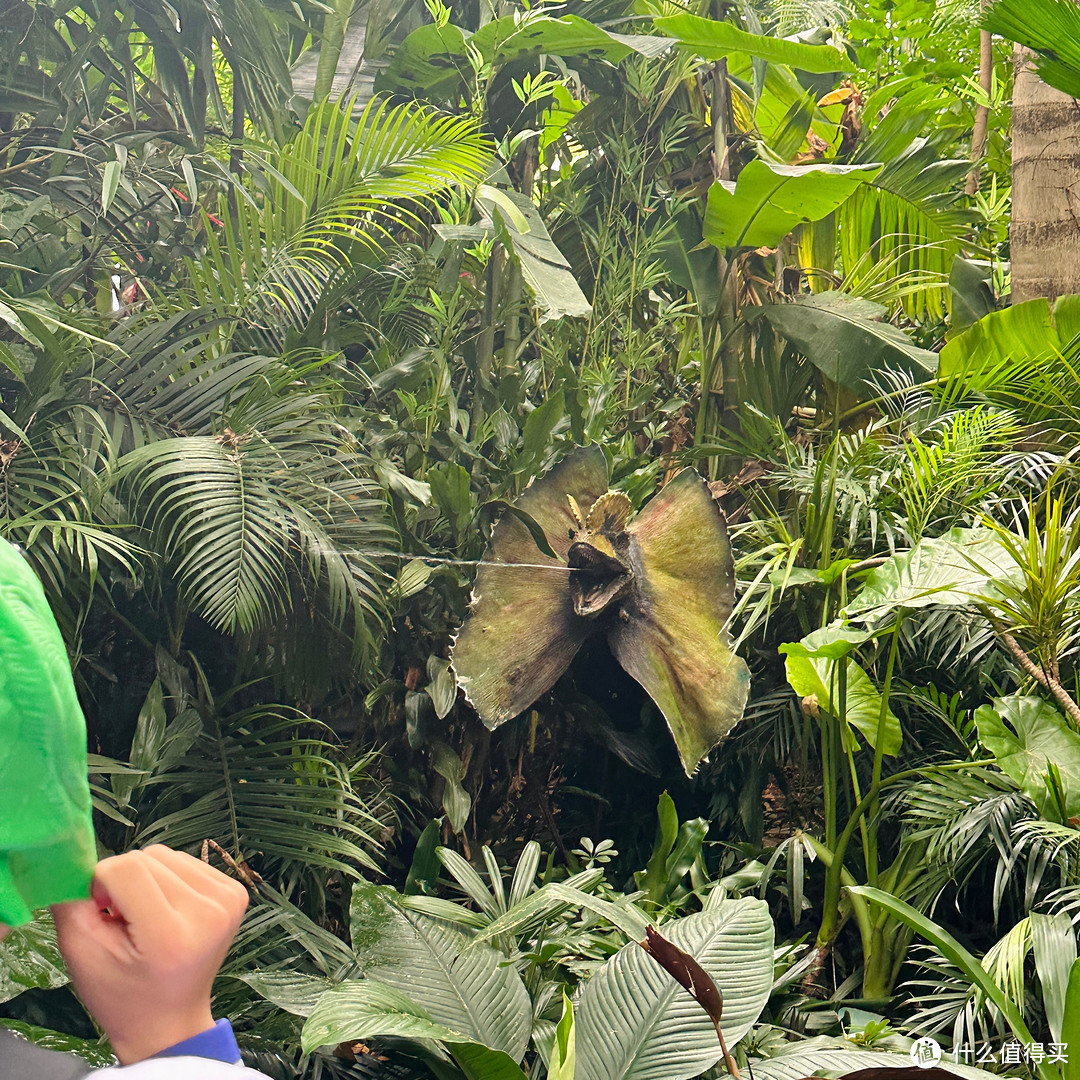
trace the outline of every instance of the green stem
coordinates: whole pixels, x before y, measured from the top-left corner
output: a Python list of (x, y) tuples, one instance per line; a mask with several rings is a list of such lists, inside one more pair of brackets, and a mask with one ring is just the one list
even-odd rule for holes
[(313, 103), (318, 104), (328, 98), (331, 92), (353, 7), (353, 0), (336, 0), (325, 13), (313, 94)]
[[(888, 715), (892, 681), (898, 654), (898, 649), (903, 618), (902, 611), (897, 620), (892, 635), (885, 677), (881, 693), (881, 701), (875, 745), (872, 778), (872, 787), (880, 787), (883, 760), (885, 727)], [(866, 854), (867, 880), (870, 885), (877, 885), (878, 875), (878, 840), (876, 820), (879, 808), (879, 801), (876, 795), (870, 806), (868, 816), (870, 824)]]
[(851, 814), (835, 845), (831, 846), (833, 861), (827, 865), (825, 888), (822, 910), (822, 920), (817, 939), (818, 948), (822, 948), (831, 943), (838, 928), (840, 896), (842, 882), (843, 864), (848, 845), (860, 819), (877, 800), (882, 789), (915, 777), (937, 772), (953, 771), (981, 766), (990, 762), (957, 762), (952, 764), (902, 770), (886, 778), (873, 781), (866, 794), (860, 801)]

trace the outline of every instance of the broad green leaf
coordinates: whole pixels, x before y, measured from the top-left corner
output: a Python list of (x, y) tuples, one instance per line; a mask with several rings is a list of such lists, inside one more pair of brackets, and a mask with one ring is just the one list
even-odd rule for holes
[(444, 719), (453, 708), (456, 698), (456, 685), (450, 669), (450, 662), (433, 654), (428, 658), (426, 671), (430, 680), (425, 690), (432, 699), (437, 719)]
[[(146, 774), (154, 770), (158, 764), (166, 728), (166, 717), (161, 682), (156, 678), (151, 685), (138, 717), (129, 760), (133, 769), (142, 770)], [(147, 775), (117, 775), (112, 782), (113, 791), (119, 808), (123, 809), (129, 805), (131, 794), (145, 783)]]
[(405, 1038), (421, 1041), (436, 1040), (445, 1044), (468, 1080), (525, 1080), (522, 1070), (508, 1054), (475, 1042), (462, 1034), (433, 1021), (425, 1010), (408, 996), (373, 979), (348, 981), (323, 994), (304, 1026), (302, 1034), (302, 1047), (308, 1053), (322, 1045), (381, 1037)]
[(705, 240), (721, 248), (775, 246), (799, 224), (817, 220), (836, 210), (861, 184), (873, 180), (880, 171), (881, 165), (812, 165), (800, 166), (774, 165), (756, 158), (743, 169), (734, 186), (717, 181), (710, 187), (703, 232)]
[(820, 658), (835, 660), (847, 655), (855, 648), (874, 637), (871, 633), (847, 627), (838, 622), (812, 632), (796, 642), (782, 644), (778, 647), (778, 651), (789, 656)]
[(104, 215), (108, 214), (120, 180), (121, 166), (118, 160), (105, 161), (103, 172), (103, 179), (101, 197), (101, 208)]
[(180, 159), (180, 165), (188, 190), (190, 202), (194, 205), (198, 203), (198, 186), (193, 166), (189, 158), (186, 156)]
[(908, 335), (890, 323), (885, 308), (866, 299), (832, 291), (801, 297), (794, 303), (768, 304), (762, 310), (762, 315), (828, 378), (858, 393), (866, 393), (869, 380), (885, 368), (907, 372), (918, 382), (928, 380), (936, 370), (938, 358), (933, 352), (915, 346)]
[(584, 107), (584, 103), (573, 96), (567, 86), (557, 83), (552, 86), (552, 103), (542, 114), (542, 128), (538, 141), (538, 152), (542, 159), (547, 148), (558, 141), (564, 134), (567, 127), (576, 115)]
[(450, 925), (406, 908), (403, 897), (391, 888), (359, 883), (353, 888), (351, 908), (351, 932), (358, 963), (365, 976), (376, 979), (421, 1003), (433, 1021), (486, 1046), (506, 1053), (515, 1061), (520, 1061), (527, 1045), (532, 1011), (526, 989), (515, 969), (504, 965), (502, 955), (492, 948), (471, 946), (469, 936)]
[(561, 1018), (556, 1028), (555, 1038), (548, 1067), (547, 1080), (575, 1080), (576, 1054), (576, 1034), (574, 1024), (573, 1004), (564, 992), (563, 999), (563, 1010)]
[(427, 586), (432, 573), (432, 568), (420, 560), (411, 560), (402, 567), (398, 574), (393, 587), (393, 594), (399, 599), (405, 599), (419, 592)]
[(720, 279), (716, 250), (701, 245), (701, 226), (695, 215), (683, 212), (674, 219), (668, 238), (658, 249), (658, 255), (669, 277), (688, 292), (700, 315), (708, 316), (715, 312), (720, 295)]
[[(767, 1058), (750, 1058), (755, 1080), (801, 1080), (813, 1076), (839, 1076), (865, 1069), (905, 1069), (910, 1075), (912, 1060), (908, 1053), (894, 1053), (864, 1049), (847, 1040), (820, 1036), (783, 1043), (781, 1053)], [(994, 1073), (943, 1057), (942, 1068), (955, 1075), (973, 1080), (990, 1080)]]
[[(408, 909), (462, 928), (484, 931), (489, 927), (489, 916), (472, 911), (458, 903), (438, 897), (421, 894), (411, 894), (403, 897), (402, 904)], [(473, 936), (472, 941), (477, 940)]]
[(434, 232), (444, 241), (474, 244), (486, 238), (498, 238), (510, 256), (518, 265), (539, 311), (541, 322), (562, 317), (584, 317), (589, 315), (591, 306), (574, 277), (570, 264), (551, 239), (543, 219), (536, 207), (528, 197), (517, 192), (484, 185), (488, 195), (481, 194), (478, 202), (484, 213), (483, 223), (474, 225), (435, 225)]
[(1052, 915), (1030, 912), (1028, 918), (1031, 929), (1032, 950), (1041, 988), (1044, 1009), (1053, 1040), (1058, 1043), (1063, 1040), (1066, 999), (1072, 969), (1077, 960), (1077, 945), (1076, 936), (1069, 914), (1062, 912)]
[(676, 845), (666, 863), (665, 895), (670, 896), (671, 892), (679, 886), (701, 855), (703, 844), (709, 828), (709, 821), (700, 817), (685, 821), (680, 826)]
[(928, 917), (890, 893), (870, 886), (849, 886), (847, 891), (885, 909), (938, 949), (950, 961), (999, 1009), (1009, 1025), (1015, 1038), (1023, 1044), (1029, 1044), (1035, 1040), (1024, 1022), (1021, 1012), (975, 957), (945, 930)]
[(940, 537), (923, 539), (907, 552), (893, 556), (869, 573), (862, 588), (845, 610), (848, 617), (865, 619), (881, 617), (890, 611), (906, 608), (920, 608), (932, 605), (961, 606), (974, 604), (989, 596), (993, 579), (1007, 579), (1019, 573), (1015, 562), (992, 530), (956, 528)]
[(296, 1016), (307, 1017), (313, 1012), (320, 1000), (334, 985), (329, 978), (288, 969), (280, 970), (257, 970), (231, 976), (248, 985), (264, 998), (283, 1010)]
[(630, 901), (625, 899), (615, 902), (596, 897), (562, 883), (552, 883), (544, 889), (550, 889), (551, 895), (564, 900), (572, 905), (594, 912), (621, 930), (634, 941), (643, 940), (649, 920), (644, 912)]
[[(752, 87), (756, 97), (747, 97), (744, 103), (736, 87), (733, 96), (733, 109), (739, 110), (741, 104), (747, 109), (746, 121), (750, 121), (773, 152), (777, 153), (776, 143), (793, 116), (804, 107), (808, 94), (793, 70), (785, 65), (765, 64), (764, 79), (760, 78), (762, 64), (747, 54), (735, 54), (729, 57), (727, 65), (730, 77)], [(811, 115), (811, 131), (826, 144), (826, 160), (834, 157), (842, 141), (843, 135), (839, 122), (843, 109), (843, 104), (822, 108), (814, 105)]]
[(435, 742), (432, 746), (432, 764), (436, 772), (444, 778), (446, 782), (442, 802), (451, 828), (454, 833), (459, 833), (463, 830), (471, 808), (471, 797), (462, 785), (464, 770), (461, 759), (448, 745), (442, 742)]
[(493, 890), (486, 883), (469, 861), (452, 849), (440, 846), (436, 851), (437, 857), (471, 901), (489, 918), (497, 918), (504, 910)]
[(1059, 298), (1052, 307), (1046, 299), (1034, 299), (991, 312), (948, 341), (939, 354), (939, 376), (945, 377), (962, 374), (969, 379), (1003, 364), (1018, 365), (1026, 361), (1062, 355), (1080, 332), (1080, 297), (1068, 295)]
[(86, 1039), (16, 1020), (8, 1019), (0, 1019), (0, 1028), (12, 1031), (45, 1050), (74, 1055), (82, 1059), (91, 1070), (107, 1069), (118, 1064), (108, 1043), (97, 1039)]
[(970, 326), (995, 310), (997, 305), (992, 286), (993, 265), (989, 262), (971, 260), (958, 256), (954, 260), (950, 273), (949, 284), (952, 301), (950, 327), (954, 334)]
[(528, 220), (519, 208), (517, 202), (511, 196), (510, 192), (488, 184), (480, 184), (476, 190), (476, 198), (487, 207), (489, 213), (492, 217), (496, 209), (504, 216), (507, 222), (518, 234), (527, 235), (530, 231), (530, 224)]
[(408, 995), (373, 978), (349, 980), (323, 993), (305, 1023), (302, 1032), (302, 1048), (308, 1053), (322, 1045), (335, 1045), (341, 1042), (383, 1037), (466, 1041), (465, 1035), (433, 1020), (427, 1011)]
[(647, 864), (644, 880), (641, 884), (649, 899), (655, 901), (662, 900), (667, 879), (666, 868), (668, 858), (674, 847), (678, 836), (679, 826), (678, 814), (674, 802), (668, 792), (664, 790), (659, 797), (657, 808), (657, 829), (652, 852)]
[[(702, 1007), (633, 940), (594, 973), (582, 992), (575, 1016), (577, 1070), (574, 1080), (683, 1080), (700, 1075), (721, 1058), (714, 1026)], [(660, 928), (669, 940), (695, 957), (724, 994), (723, 1030), (729, 1050), (750, 1030), (768, 999), (772, 983), (773, 926), (766, 902), (748, 898), (724, 901), (714, 909), (666, 923)]]
[(32, 921), (11, 931), (0, 948), (0, 1003), (7, 1002), (29, 989), (54, 989), (67, 984), (70, 980), (63, 960), (58, 949), (53, 921), (47, 910), (36, 912)]
[[(846, 659), (835, 660), (824, 657), (789, 655), (784, 659), (788, 682), (800, 697), (815, 697), (819, 707), (832, 716), (840, 717), (842, 704), (847, 707), (842, 711), (846, 722), (858, 730), (872, 748), (876, 748), (882, 701), (881, 696), (865, 671), (853, 661)], [(885, 713), (883, 753), (893, 755), (899, 752), (902, 742), (902, 732), (900, 722), (890, 708)], [(842, 703), (837, 699), (839, 692), (839, 664), (846, 664), (846, 701)]]
[(688, 14), (681, 14), (654, 18), (654, 25), (662, 33), (672, 37), (704, 59), (718, 60), (732, 53), (744, 53), (756, 58), (814, 73), (824, 73), (854, 70), (854, 65), (840, 50), (828, 45), (809, 45), (783, 38), (749, 33), (740, 29), (729, 22), (712, 20)]
[(375, 91), (416, 93), (432, 100), (452, 94), (461, 86), (470, 69), (465, 42), (467, 34), (455, 25), (440, 26), (428, 24), (413, 30), (395, 50), (389, 66), (377, 76)]
[(549, 448), (553, 431), (565, 414), (564, 393), (559, 389), (529, 413), (525, 421), (522, 439), (522, 449), (515, 459), (514, 471), (518, 473), (529, 473), (535, 468)]
[(992, 705), (981, 705), (975, 713), (980, 742), (996, 759), (998, 765), (1040, 807), (1040, 812), (1056, 818), (1055, 803), (1047, 784), (1047, 775), (1050, 762), (1058, 768), (1064, 790), (1067, 817), (1080, 816), (1080, 738), (1054, 706), (1041, 698), (1014, 694), (1004, 698), (995, 698)]
[(457, 1042), (449, 1041), (448, 1046), (455, 1061), (467, 1080), (527, 1080), (522, 1068), (508, 1055), (502, 1051), (494, 1050), (476, 1042)]
[(588, 317), (592, 308), (577, 282), (569, 262), (551, 239), (542, 216), (532, 200), (520, 193), (508, 189), (504, 194), (518, 210), (526, 225), (522, 231), (508, 214), (495, 205), (485, 206), (491, 225), (521, 269), (522, 277), (532, 294), (542, 322), (563, 317)]
[[(1080, 958), (1072, 963), (1069, 975), (1066, 992), (1062, 1023), (1062, 1031), (1071, 1033), (1078, 1030), (1080, 1023)], [(1072, 1054), (1064, 1067), (1064, 1080), (1080, 1080), (1080, 1055)]]
[(531, 839), (523, 848), (519, 856), (512, 879), (508, 899), (508, 909), (512, 909), (517, 904), (528, 896), (533, 889), (541, 857), (541, 847), (537, 841)]
[(508, 63), (518, 63), (540, 55), (587, 58), (617, 63), (635, 51), (643, 55), (659, 55), (662, 43), (650, 36), (610, 34), (594, 23), (575, 15), (556, 17), (535, 14), (529, 18), (520, 20), (513, 15), (492, 19), (473, 35), (452, 24), (442, 27), (426, 25), (412, 31), (395, 51), (388, 68), (377, 77), (376, 90), (404, 91), (428, 99), (453, 96), (466, 87), (472, 71), (469, 59), (469, 49), (496, 69)]
[(471, 478), (469, 472), (460, 465), (449, 462), (442, 462), (428, 471), (427, 476), (434, 501), (450, 523), (456, 538), (460, 539), (465, 533), (472, 521), (473, 513), (471, 494)]
[(497, 65), (541, 55), (604, 59), (616, 64), (637, 50), (632, 36), (612, 35), (595, 23), (576, 15), (558, 17), (540, 16), (520, 20), (511, 15), (488, 22), (472, 36), (470, 43)]

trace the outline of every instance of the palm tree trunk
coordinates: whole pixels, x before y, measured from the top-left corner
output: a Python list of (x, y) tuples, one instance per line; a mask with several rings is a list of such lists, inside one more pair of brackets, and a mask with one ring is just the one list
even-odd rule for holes
[[(970, 196), (979, 191), (980, 175), (980, 163), (985, 147), (989, 117), (989, 109), (987, 105), (979, 104), (976, 109), (971, 145), (970, 156), (974, 166), (968, 175), (964, 192)], [(992, 36), (988, 30), (980, 30), (980, 51), (979, 84), (984, 93), (989, 95), (992, 87), (993, 63)], [(985, 0), (982, 1), (981, 7), (985, 7)]]
[(1010, 231), (1013, 303), (1042, 296), (1052, 300), (1064, 293), (1080, 293), (1080, 102), (1046, 85), (1036, 76), (1030, 64), (1030, 53), (1018, 46), (1014, 49), (1015, 76), (1012, 119), (1012, 215)]

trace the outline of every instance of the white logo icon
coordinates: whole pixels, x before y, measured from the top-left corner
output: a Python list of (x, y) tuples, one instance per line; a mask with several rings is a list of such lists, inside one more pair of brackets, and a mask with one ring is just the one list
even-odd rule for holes
[(939, 1064), (941, 1057), (941, 1047), (937, 1041), (929, 1037), (923, 1037), (913, 1042), (909, 1052), (913, 1064), (920, 1068), (930, 1068)]

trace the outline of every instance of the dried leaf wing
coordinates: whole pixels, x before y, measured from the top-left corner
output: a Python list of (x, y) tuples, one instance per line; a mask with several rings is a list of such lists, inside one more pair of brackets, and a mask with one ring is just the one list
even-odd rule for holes
[[(607, 492), (609, 467), (601, 447), (594, 445), (572, 451), (548, 473), (536, 479), (513, 504), (528, 514), (542, 527), (552, 547), (564, 562), (571, 543), (571, 534), (581, 526), (573, 514), (570, 496), (580, 507), (589, 508)], [(505, 517), (493, 531), (488, 550), (498, 561), (512, 561), (504, 556), (504, 548), (511, 541), (498, 535)], [(540, 553), (530, 538), (526, 538), (527, 551), (514, 549), (514, 561), (537, 561), (532, 557)]]
[(610, 645), (623, 668), (643, 686), (666, 717), (686, 773), (691, 775), (702, 758), (726, 735), (742, 716), (749, 688), (749, 673), (745, 662), (733, 653), (725, 625), (734, 603), (734, 570), (724, 517), (700, 476), (689, 467), (678, 474), (627, 527), (631, 537), (629, 557), (635, 580), (634, 589), (622, 603), (617, 621), (609, 632)]
[(558, 559), (542, 554), (521, 520), (506, 512), (496, 525), (475, 580), (469, 612), (453, 646), (452, 665), (458, 683), (485, 725), (492, 729), (524, 711), (564, 673), (594, 624), (574, 613), (566, 561), (571, 531), (578, 528), (568, 496), (589, 507), (608, 487), (607, 461), (598, 446), (574, 452), (528, 488), (514, 504), (541, 526)]

